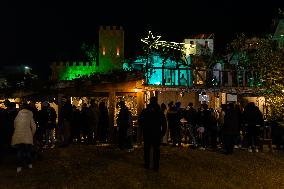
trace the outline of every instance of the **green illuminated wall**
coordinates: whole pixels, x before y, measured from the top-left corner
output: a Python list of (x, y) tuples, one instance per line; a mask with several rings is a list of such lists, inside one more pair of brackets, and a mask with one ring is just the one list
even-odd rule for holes
[(59, 80), (71, 80), (82, 77), (83, 76), (90, 76), (90, 75), (99, 71), (98, 67), (95, 62), (94, 63), (93, 61), (91, 66), (87, 65), (84, 65), (83, 62), (79, 62), (79, 65), (76, 65), (76, 63), (74, 63), (71, 65), (62, 66), (60, 70), (59, 68)]
[(59, 80), (71, 80), (82, 77), (83, 76), (89, 76), (92, 74), (97, 73), (106, 74), (111, 72), (116, 69), (121, 69), (123, 68), (118, 65), (113, 63), (111, 58), (105, 57), (99, 66), (96, 65), (96, 62), (93, 61), (91, 65), (84, 65), (84, 63), (82, 62), (75, 62), (71, 64), (68, 63), (68, 62), (61, 66), (57, 67), (58, 77)]

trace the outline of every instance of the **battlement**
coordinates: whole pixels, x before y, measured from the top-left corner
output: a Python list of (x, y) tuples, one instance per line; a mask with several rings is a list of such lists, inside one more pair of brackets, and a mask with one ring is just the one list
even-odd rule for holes
[(96, 66), (96, 62), (94, 61), (91, 62), (87, 61), (60, 61), (56, 62), (52, 62), (52, 66), (63, 67), (75, 67), (80, 66), (87, 67)]
[(121, 26), (100, 26), (100, 30), (118, 30), (123, 31), (123, 27)]

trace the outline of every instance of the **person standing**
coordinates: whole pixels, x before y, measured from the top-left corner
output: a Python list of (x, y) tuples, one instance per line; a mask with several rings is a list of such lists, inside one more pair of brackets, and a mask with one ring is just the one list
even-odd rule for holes
[(207, 104), (201, 104), (202, 108), (199, 114), (198, 119), (200, 120), (198, 120), (200, 127), (197, 129), (200, 134), (200, 140), (201, 148), (199, 148), (203, 150), (206, 149), (209, 145), (209, 136), (210, 132), (211, 118), (211, 113), (209, 109)]
[(17, 114), (15, 103), (14, 103), (7, 100), (4, 103), (7, 108), (8, 109), (1, 109), (0, 107), (0, 159), (12, 152), (11, 143), (12, 136), (14, 131), (14, 120)]
[(182, 109), (181, 108), (181, 101), (180, 103), (179, 101), (175, 103), (176, 119), (175, 129), (173, 130), (175, 130), (175, 134), (174, 137), (175, 135), (173, 142), (173, 146), (176, 146), (177, 143), (179, 147), (183, 146), (181, 144), (182, 138), (181, 134), (182, 128), (182, 124), (180, 120), (184, 117), (183, 113), (184, 113)]
[(82, 122), (81, 117), (81, 113), (79, 109), (74, 105), (72, 105), (72, 115), (71, 132), (71, 141), (75, 144), (77, 144), (81, 142), (81, 124)]
[(223, 133), (223, 129), (224, 123), (225, 113), (227, 109), (227, 104), (223, 104), (222, 103), (221, 108), (219, 112), (218, 119), (218, 139), (219, 137), (218, 141), (219, 145), (223, 145), (224, 143), (223, 135), (222, 131)]
[[(167, 131), (163, 137), (162, 138), (162, 144), (164, 145), (168, 145), (168, 139), (169, 135), (168, 130), (168, 126), (166, 129)], [(167, 107), (164, 102), (163, 104), (162, 102), (161, 106), (161, 110), (164, 114), (166, 116), (167, 111)], [(167, 124), (166, 125), (167, 127)]]
[(179, 81), (180, 82), (179, 85), (186, 86), (187, 86), (187, 80), (184, 75), (183, 73)]
[(223, 142), (224, 154), (232, 154), (233, 152), (235, 141), (239, 133), (239, 122), (240, 122), (237, 110), (235, 108), (233, 103), (229, 103), (226, 110), (224, 118), (224, 124), (222, 128), (223, 137), (224, 141)]
[(160, 148), (161, 138), (165, 135), (166, 131), (166, 118), (164, 114), (161, 110), (159, 105), (157, 101), (157, 97), (150, 97), (150, 102), (147, 106), (141, 113), (139, 117), (139, 124), (142, 129), (143, 133), (144, 147), (144, 168), (149, 170), (150, 166), (150, 153), (152, 147), (153, 149), (153, 167), (154, 171), (158, 171), (159, 169), (160, 153)]
[(99, 112), (98, 129), (99, 141), (103, 143), (107, 142), (108, 137), (109, 123), (109, 117), (108, 110), (105, 104), (105, 102), (100, 102), (99, 105)]
[(72, 112), (72, 105), (70, 100), (64, 97), (62, 100), (63, 105), (61, 111), (61, 131), (61, 139), (62, 144), (59, 146), (62, 147), (68, 147), (71, 141), (71, 130)]
[(7, 101), (7, 106), (4, 123), (6, 126), (6, 136), (4, 137), (6, 140), (5, 144), (7, 153), (11, 153), (12, 151), (11, 145), (10, 145), (12, 138), (13, 132), (14, 134), (14, 121), (18, 113), (18, 111), (16, 107), (16, 103), (15, 102), (11, 102)]
[(196, 136), (196, 128), (197, 116), (197, 112), (193, 106), (193, 104), (191, 101), (188, 105), (188, 107), (186, 109), (186, 118), (188, 125), (189, 129), (189, 133), (191, 140), (192, 144), (194, 148), (197, 147)]
[(120, 107), (120, 111), (118, 115), (117, 121), (118, 131), (119, 136), (118, 147), (122, 150), (125, 148), (129, 149), (128, 150), (132, 149), (132, 145), (130, 139), (129, 141), (128, 132), (132, 127), (132, 123), (131, 113), (126, 106), (124, 101), (120, 101), (119, 103)]
[(173, 101), (171, 101), (168, 105), (168, 110), (166, 116), (168, 124), (168, 127), (170, 132), (170, 136), (172, 144), (172, 146), (176, 146), (177, 138), (176, 136), (178, 124), (179, 124), (178, 114)]
[(21, 172), (23, 165), (24, 167), (27, 163), (29, 168), (32, 168), (32, 154), (33, 137), (36, 131), (36, 126), (35, 122), (33, 118), (33, 113), (28, 109), (28, 105), (27, 103), (23, 103), (21, 109), (18, 113), (14, 121), (14, 133), (13, 133), (11, 145), (15, 147), (17, 150), (17, 173)]
[(252, 150), (255, 150), (255, 152), (258, 152), (259, 144), (259, 132), (261, 125), (262, 127), (264, 123), (263, 116), (259, 109), (253, 102), (249, 102), (246, 106), (243, 113), (243, 121), (247, 131), (248, 149), (249, 152), (252, 152)]
[[(54, 148), (55, 146), (54, 130), (56, 126), (56, 120), (57, 116), (56, 112), (54, 108), (50, 106), (49, 102), (46, 101), (42, 103), (42, 107), (39, 114), (40, 116), (40, 122), (41, 126), (40, 127), (44, 128), (45, 132), (45, 146), (42, 148), (46, 148), (51, 144), (50, 148)], [(49, 141), (50, 139), (50, 143)]]
[[(9, 128), (9, 126), (7, 118), (7, 110), (4, 110), (6, 109), (0, 107), (0, 165), (2, 161), (2, 160), (7, 154), (11, 146), (11, 138), (9, 137), (10, 133), (12, 129)], [(12, 132), (11, 137), (13, 133), (14, 132)]]
[(86, 103), (83, 103), (82, 108), (80, 113), (81, 115), (81, 119), (80, 123), (83, 137), (83, 141), (86, 145), (87, 142), (88, 130), (88, 123), (87, 119), (88, 119), (87, 113), (88, 115), (87, 111), (88, 113), (88, 108)]
[(87, 110), (86, 114), (87, 118), (87, 126), (88, 130), (87, 139), (87, 144), (91, 144), (95, 145), (98, 138), (98, 121), (99, 117), (98, 112), (98, 108), (96, 103), (94, 99), (91, 99), (90, 104), (90, 105)]

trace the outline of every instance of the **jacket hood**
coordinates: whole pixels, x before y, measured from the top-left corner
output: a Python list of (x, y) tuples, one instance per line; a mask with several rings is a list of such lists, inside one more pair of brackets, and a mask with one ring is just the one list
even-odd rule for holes
[(26, 114), (31, 113), (31, 111), (27, 109), (23, 109), (19, 111), (18, 114)]

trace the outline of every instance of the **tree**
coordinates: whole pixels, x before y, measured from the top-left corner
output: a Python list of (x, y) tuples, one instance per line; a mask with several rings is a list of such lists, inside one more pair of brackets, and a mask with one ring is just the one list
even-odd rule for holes
[(279, 49), (275, 43), (271, 36), (249, 38), (243, 34), (239, 34), (228, 46), (228, 50), (238, 56), (237, 69), (241, 69), (251, 71), (253, 79), (253, 86), (260, 91), (257, 92), (266, 97), (266, 100), (270, 108), (269, 119), (283, 119), (284, 111), (284, 56), (283, 49)]
[(262, 39), (259, 43), (258, 47), (255, 52), (254, 57), (255, 67), (260, 71), (259, 75), (263, 83), (266, 90), (264, 94), (270, 107), (271, 112), (270, 117), (272, 119), (283, 119), (284, 113), (284, 56), (283, 49), (280, 49), (275, 46), (275, 41), (268, 39)]
[(81, 50), (84, 52), (87, 57), (89, 61), (93, 62), (97, 62), (98, 54), (98, 50), (93, 43), (93, 45), (88, 44), (84, 42), (83, 42), (81, 46)]

